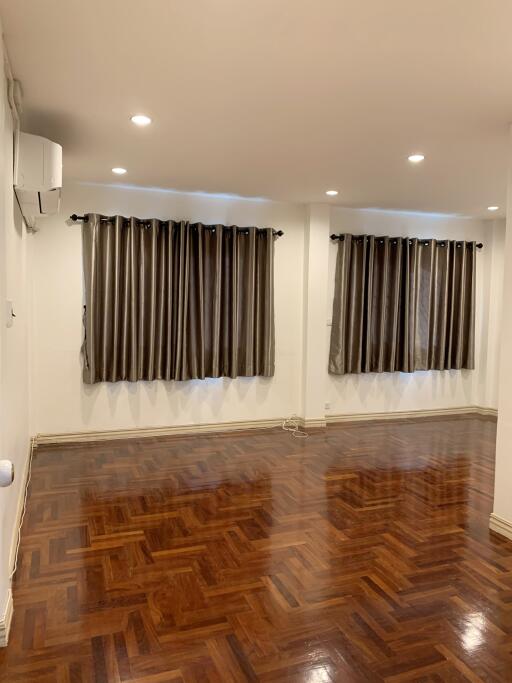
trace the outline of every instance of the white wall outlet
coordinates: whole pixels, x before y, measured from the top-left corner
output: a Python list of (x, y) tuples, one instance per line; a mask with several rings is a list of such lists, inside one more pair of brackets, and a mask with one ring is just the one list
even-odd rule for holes
[(331, 406), (331, 403), (329, 402), (325, 402), (325, 410), (330, 410)]
[(6, 327), (10, 328), (14, 325), (14, 320), (16, 316), (14, 308), (14, 302), (10, 300), (6, 300)]

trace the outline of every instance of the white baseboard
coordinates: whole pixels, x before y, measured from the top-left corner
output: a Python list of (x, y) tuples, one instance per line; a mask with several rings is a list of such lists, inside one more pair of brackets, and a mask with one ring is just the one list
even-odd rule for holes
[(511, 540), (512, 540), (512, 522), (508, 521), (494, 513), (491, 513), (489, 523), (489, 528), (493, 531)]
[(12, 592), (9, 588), (7, 599), (6, 606), (3, 614), (0, 614), (0, 647), (6, 647), (8, 643), (8, 639), (13, 612), (13, 607)]
[[(33, 449), (35, 445), (35, 439), (31, 438), (29, 453), (21, 478), (20, 494), (17, 503), (16, 520), (14, 528), (14, 533), (10, 543), (9, 560), (9, 568), (12, 573), (16, 562), (16, 555), (18, 548), (18, 541), (24, 506), (28, 475), (30, 470), (30, 465), (33, 454)], [(6, 602), (6, 606), (4, 614), (0, 614), (0, 647), (7, 647), (9, 633), (13, 612), (13, 600), (11, 588), (9, 586)], [(15, 472), (15, 478), (18, 473)]]
[(497, 416), (498, 411), (496, 409), (476, 406), (466, 406), (462, 407), (457, 407), (438, 409), (417, 410), (407, 411), (396, 411), (353, 414), (327, 415), (326, 420), (328, 424), (347, 422), (382, 420), (393, 420), (410, 419), (428, 417), (438, 417), (475, 414), (485, 416)]
[(475, 406), (475, 412), (481, 415), (486, 416), (498, 417), (498, 409), (489, 407), (477, 406)]
[(299, 422), (301, 427), (306, 428), (325, 428), (327, 423), (326, 417), (321, 418), (299, 418)]
[(14, 567), (16, 559), (16, 553), (18, 545), (18, 535), (20, 531), (20, 527), (22, 520), (22, 516), (25, 498), (25, 492), (27, 484), (27, 480), (30, 469), (30, 465), (33, 454), (33, 450), (36, 444), (34, 438), (31, 438), (30, 442), (29, 453), (22, 476), (22, 481), (20, 489), (20, 496), (17, 502), (16, 522), (15, 527), (16, 532), (11, 540), (11, 544), (9, 558), (9, 563), (10, 571), (12, 571)]
[[(281, 426), (283, 419), (266, 419), (245, 421), (210, 423), (181, 425), (177, 426), (137, 428), (117, 430), (90, 431), (70, 433), (40, 434), (36, 435), (36, 445), (47, 444), (76, 443), (122, 439), (197, 434), (271, 428)], [(310, 426), (309, 422), (302, 426)]]
[[(72, 433), (38, 434), (35, 438), (36, 445), (49, 444), (65, 444), (124, 439), (212, 433), (280, 427), (284, 419), (280, 418), (228, 422), (193, 424), (163, 427), (150, 427), (115, 430), (104, 430), (77, 432)], [(329, 424), (344, 422), (382, 420), (393, 420), (441, 416), (475, 414), (493, 416), (497, 415), (497, 409), (474, 406), (455, 407), (455, 408), (354, 414), (330, 415), (317, 418), (299, 418), (300, 428), (324, 428)]]

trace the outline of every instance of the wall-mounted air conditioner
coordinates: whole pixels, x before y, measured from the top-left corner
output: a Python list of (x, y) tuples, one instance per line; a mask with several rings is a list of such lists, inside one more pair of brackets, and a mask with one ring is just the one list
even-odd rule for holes
[(35, 230), (35, 222), (38, 217), (57, 213), (59, 209), (62, 183), (62, 149), (61, 145), (39, 136), (21, 132), (17, 137), (17, 148), (15, 152), (14, 187), (23, 215), (28, 227)]

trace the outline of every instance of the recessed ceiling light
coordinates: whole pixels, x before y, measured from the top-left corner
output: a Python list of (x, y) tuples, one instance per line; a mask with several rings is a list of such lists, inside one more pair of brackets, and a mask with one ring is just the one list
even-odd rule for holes
[(408, 155), (408, 160), (413, 163), (418, 163), (423, 161), (425, 157), (421, 154), (413, 154), (409, 156)]
[(111, 169), (114, 174), (122, 175), (126, 173), (128, 171), (124, 168), (120, 167), (115, 167)]
[(142, 114), (132, 115), (131, 120), (135, 125), (140, 126), (146, 126), (150, 124), (152, 120), (151, 119), (151, 118), (146, 115)]
[(336, 190), (327, 190), (325, 195), (334, 196), (338, 195), (338, 191)]
[(497, 211), (499, 208), (499, 206), (491, 206), (487, 207), (488, 209), (488, 211)]

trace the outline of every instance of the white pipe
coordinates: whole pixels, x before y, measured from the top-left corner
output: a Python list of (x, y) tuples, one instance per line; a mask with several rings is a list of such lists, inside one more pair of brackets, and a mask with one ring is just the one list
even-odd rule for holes
[(14, 78), (7, 50), (4, 41), (4, 68), (7, 80), (7, 93), (9, 105), (12, 113), (14, 125), (14, 143), (13, 165), (14, 175), (16, 176), (18, 158), (18, 144), (20, 132), (22, 107), (21, 96), (21, 86), (19, 81)]
[(15, 122), (17, 128), (19, 129), (22, 109), (21, 96), (21, 90), (20, 83), (14, 78), (9, 58), (5, 44), (4, 45), (4, 64), (5, 72), (8, 84), (8, 100)]

